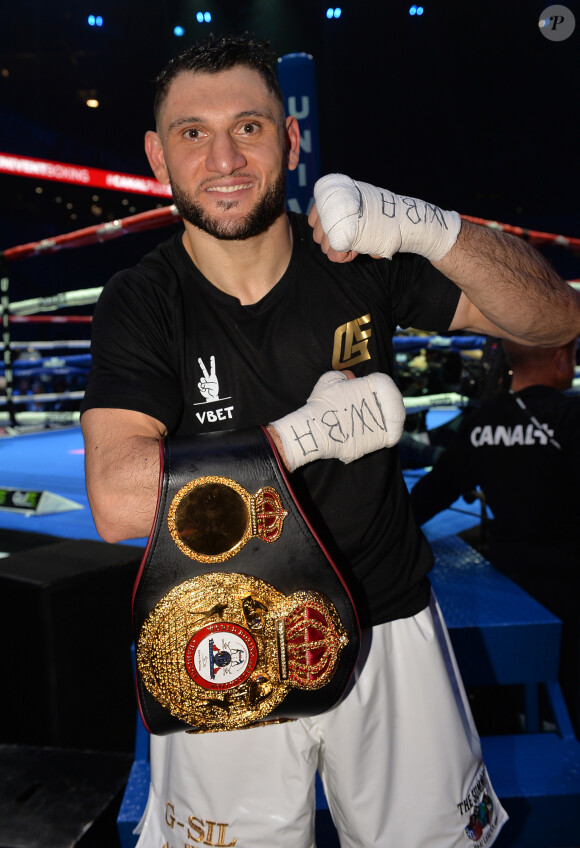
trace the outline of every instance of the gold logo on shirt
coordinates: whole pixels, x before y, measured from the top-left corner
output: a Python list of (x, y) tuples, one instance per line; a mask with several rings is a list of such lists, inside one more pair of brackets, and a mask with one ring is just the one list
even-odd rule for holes
[(371, 328), (363, 329), (366, 325), (370, 325), (371, 317), (370, 313), (338, 327), (335, 332), (334, 341), (332, 365), (335, 370), (348, 368), (371, 358), (368, 348), (368, 341), (372, 332)]

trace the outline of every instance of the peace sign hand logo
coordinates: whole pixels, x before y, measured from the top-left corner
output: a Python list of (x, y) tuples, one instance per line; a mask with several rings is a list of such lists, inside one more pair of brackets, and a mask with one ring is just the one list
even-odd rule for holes
[(198, 357), (198, 363), (201, 369), (203, 375), (198, 384), (198, 388), (203, 397), (208, 401), (214, 400), (219, 398), (219, 384), (216, 376), (215, 367), (215, 357), (211, 355), (209, 374), (202, 359)]

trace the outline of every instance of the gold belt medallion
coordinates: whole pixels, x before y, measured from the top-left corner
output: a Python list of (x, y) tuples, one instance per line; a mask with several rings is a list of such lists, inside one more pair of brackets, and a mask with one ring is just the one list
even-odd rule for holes
[(175, 544), (186, 556), (204, 563), (217, 563), (233, 557), (254, 535), (269, 543), (279, 540), (287, 512), (283, 509), (279, 494), (271, 487), (263, 487), (253, 496), (235, 481), (224, 477), (206, 476), (195, 479), (180, 489), (171, 503), (168, 514), (168, 525)]
[(233, 573), (200, 575), (177, 586), (161, 599), (147, 617), (137, 642), (137, 663), (144, 684), (153, 697), (174, 716), (188, 723), (198, 732), (236, 729), (260, 722), (281, 703), (291, 688), (310, 690), (322, 687), (333, 677), (341, 651), (350, 640), (332, 603), (321, 594), (313, 591), (299, 591), (286, 596), (268, 583), (248, 575)]

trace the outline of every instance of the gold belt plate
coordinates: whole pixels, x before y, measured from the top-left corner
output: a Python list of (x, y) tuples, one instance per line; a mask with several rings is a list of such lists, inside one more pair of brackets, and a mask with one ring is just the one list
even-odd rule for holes
[(235, 573), (203, 574), (184, 582), (167, 593), (149, 614), (141, 630), (137, 644), (137, 662), (143, 683), (154, 699), (173, 715), (190, 725), (197, 732), (237, 729), (261, 722), (281, 703), (292, 688), (311, 690), (321, 688), (333, 678), (342, 649), (350, 641), (334, 606), (323, 594), (312, 591), (299, 591), (286, 596), (270, 584), (252, 576)]

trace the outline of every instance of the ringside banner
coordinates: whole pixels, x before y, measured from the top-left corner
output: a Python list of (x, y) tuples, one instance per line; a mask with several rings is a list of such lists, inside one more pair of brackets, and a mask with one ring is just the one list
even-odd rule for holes
[(131, 193), (167, 197), (172, 196), (170, 187), (159, 183), (156, 179), (135, 175), (126, 174), (95, 168), (63, 163), (0, 152), (0, 172), (14, 175), (74, 184)]

